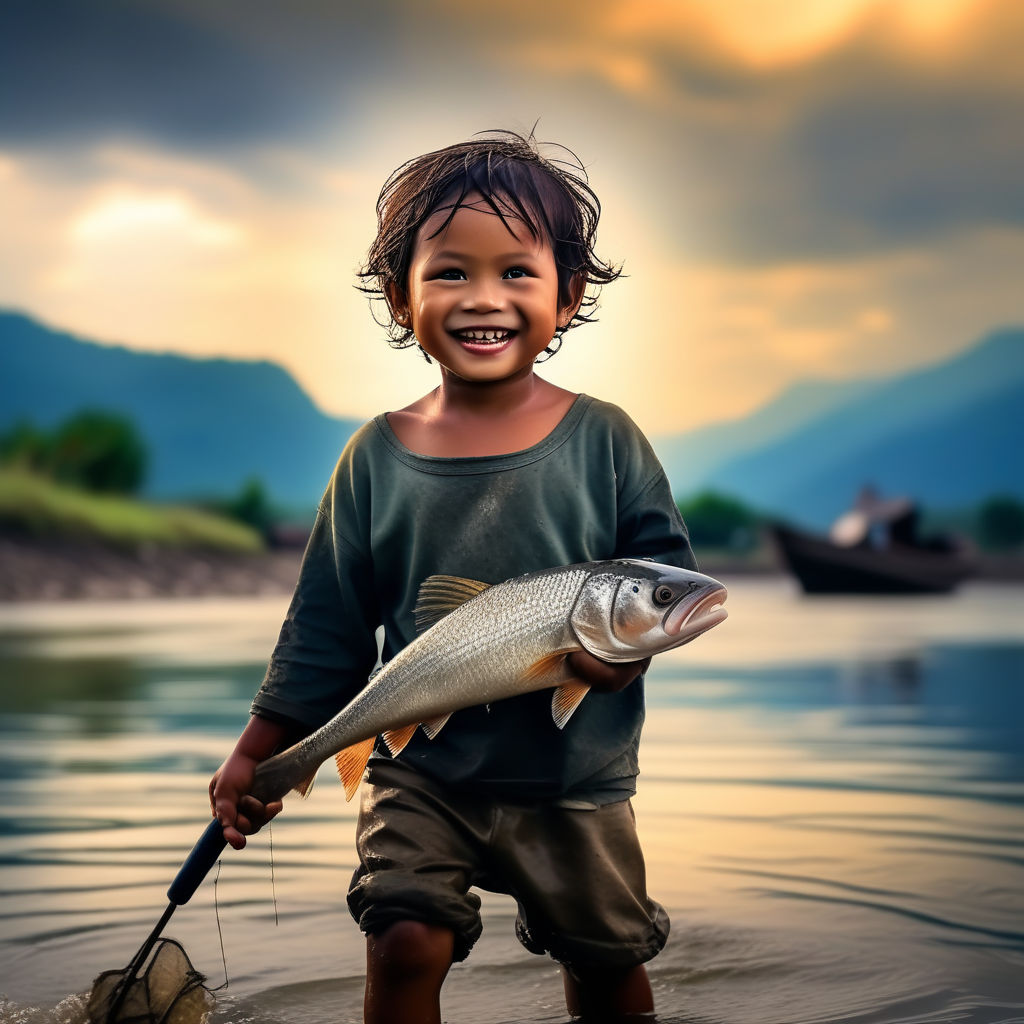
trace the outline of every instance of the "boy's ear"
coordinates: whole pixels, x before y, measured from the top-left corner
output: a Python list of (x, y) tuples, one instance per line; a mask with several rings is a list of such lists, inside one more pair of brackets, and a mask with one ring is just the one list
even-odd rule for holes
[(567, 328), (578, 311), (584, 298), (586, 286), (586, 277), (581, 274), (574, 274), (570, 279), (568, 284), (569, 302), (558, 311), (557, 324), (559, 328)]
[(403, 327), (409, 327), (409, 313), (406, 298), (392, 282), (384, 285), (385, 296), (393, 317)]

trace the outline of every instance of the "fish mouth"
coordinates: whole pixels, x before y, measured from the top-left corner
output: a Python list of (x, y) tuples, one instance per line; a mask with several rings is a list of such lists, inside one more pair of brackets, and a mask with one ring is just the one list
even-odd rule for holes
[(675, 647), (691, 640), (724, 621), (729, 614), (723, 606), (729, 592), (724, 586), (719, 586), (692, 605), (687, 604), (686, 596), (681, 597), (666, 615), (663, 621), (663, 627), (667, 635), (677, 637)]

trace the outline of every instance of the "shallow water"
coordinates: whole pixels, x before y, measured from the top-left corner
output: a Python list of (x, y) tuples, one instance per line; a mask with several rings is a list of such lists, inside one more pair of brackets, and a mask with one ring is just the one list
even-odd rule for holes
[[(673, 936), (650, 970), (662, 1022), (1021, 1022), (1024, 1010), (1024, 588), (976, 585), (949, 599), (803, 598), (784, 580), (730, 582), (730, 620), (692, 645), (657, 660), (651, 673), (637, 815), (649, 866), (649, 888), (672, 914)], [(126, 964), (163, 909), (165, 887), (207, 819), (205, 784), (243, 724), (284, 610), (285, 599), (0, 606), (0, 1019), (34, 1024), (70, 1018), (96, 973)], [(219, 994), (214, 1020), (226, 1024), (360, 1020), (363, 943), (343, 904), (353, 859), (354, 810), (325, 770), (309, 801), (292, 800), (270, 836), (260, 834), (243, 853), (232, 853), (167, 927), (216, 986), (224, 980), (221, 934), (231, 985)], [(513, 906), (503, 897), (485, 895), (485, 934), (467, 962), (454, 968), (444, 993), (443, 1016), (452, 1023), (565, 1021), (558, 969), (521, 949), (512, 936)]]

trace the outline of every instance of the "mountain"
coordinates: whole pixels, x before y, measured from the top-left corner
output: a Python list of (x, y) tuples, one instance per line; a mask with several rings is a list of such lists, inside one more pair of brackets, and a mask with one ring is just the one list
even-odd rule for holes
[(151, 457), (145, 492), (153, 498), (224, 496), (236, 493), (250, 476), (261, 479), (275, 502), (304, 510), (315, 507), (341, 450), (359, 422), (322, 414), (286, 370), (269, 362), (195, 358), (135, 351), (120, 347), (101, 345), (50, 329), (23, 315), (0, 311), (0, 432), (25, 419), (47, 429), (84, 408), (104, 409), (131, 417), (145, 438)]
[[(1020, 409), (1024, 407), (1024, 328), (1007, 328), (993, 332), (954, 358), (902, 375), (845, 382), (805, 381), (794, 385), (747, 418), (653, 441), (679, 496), (710, 488), (732, 494), (763, 510), (812, 526), (824, 526), (845, 509), (863, 483), (871, 482), (885, 494), (908, 494), (930, 508), (965, 508), (1001, 491), (1024, 497), (1024, 471), (1019, 440)], [(286, 371), (270, 363), (146, 353), (98, 344), (47, 328), (20, 314), (0, 312), (0, 433), (22, 418), (48, 428), (85, 407), (104, 408), (131, 416), (145, 437), (152, 455), (147, 494), (161, 498), (234, 494), (248, 477), (260, 477), (276, 502), (305, 510), (315, 505), (340, 451), (359, 422), (323, 415)]]
[(709, 476), (717, 467), (748, 452), (752, 446), (784, 438), (828, 411), (869, 392), (878, 383), (873, 380), (838, 381), (822, 380), (806, 380), (791, 385), (776, 398), (742, 419), (717, 423), (682, 434), (653, 438), (652, 442), (670, 477), (676, 494), (691, 494), (705, 486)]
[[(1019, 442), (1019, 411), (1024, 405), (1024, 329), (997, 330), (960, 355), (924, 369), (886, 379), (855, 382), (847, 392), (832, 388), (823, 407), (808, 415), (807, 388), (792, 389), (773, 404), (774, 423), (789, 421), (789, 427), (769, 437), (760, 432), (758, 414), (738, 423), (696, 431), (656, 445), (678, 494), (708, 488), (729, 492), (763, 509), (809, 525), (824, 526), (847, 507), (861, 485), (870, 481), (884, 493), (911, 495), (926, 506), (946, 508), (973, 504), (999, 491), (1024, 496), (1024, 469)], [(712, 443), (726, 436), (732, 449), (723, 456), (702, 464), (695, 448), (710, 431)]]

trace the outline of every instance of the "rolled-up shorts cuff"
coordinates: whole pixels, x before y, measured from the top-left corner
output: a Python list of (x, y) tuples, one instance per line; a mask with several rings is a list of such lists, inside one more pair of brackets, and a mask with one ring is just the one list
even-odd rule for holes
[(363, 869), (356, 869), (348, 895), (348, 907), (364, 935), (377, 935), (396, 922), (410, 920), (450, 929), (454, 935), (453, 961), (465, 960), (482, 931), (479, 896), (470, 891), (460, 895), (447, 886), (426, 884), (420, 879), (410, 880), (408, 876), (364, 873)]
[(516, 922), (516, 935), (521, 944), (530, 952), (541, 955), (547, 954), (556, 961), (569, 967), (623, 969), (633, 968), (654, 959), (666, 945), (670, 930), (669, 916), (660, 905), (651, 901), (651, 929), (649, 939), (631, 942), (617, 940), (613, 942), (561, 936), (542, 937), (533, 935), (524, 921), (521, 912)]

